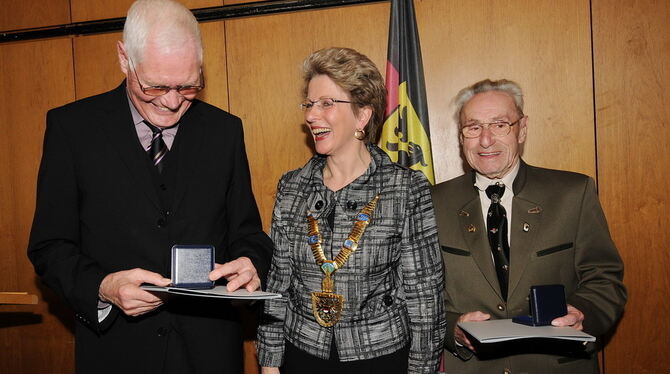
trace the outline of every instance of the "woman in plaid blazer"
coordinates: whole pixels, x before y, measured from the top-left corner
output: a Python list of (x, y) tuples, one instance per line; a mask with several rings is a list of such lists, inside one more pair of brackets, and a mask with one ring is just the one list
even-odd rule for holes
[(258, 356), (264, 373), (366, 373), (376, 371), (387, 373), (434, 373), (442, 350), (445, 331), (443, 304), (443, 270), (429, 185), (423, 174), (394, 164), (374, 143), (383, 118), (386, 91), (379, 71), (367, 57), (351, 49), (331, 48), (315, 52), (304, 61), (304, 103), (305, 121), (311, 132), (317, 153), (302, 168), (286, 173), (279, 181), (271, 231), (276, 247), (267, 284), (267, 291), (282, 293), (282, 298), (266, 302), (258, 334)]

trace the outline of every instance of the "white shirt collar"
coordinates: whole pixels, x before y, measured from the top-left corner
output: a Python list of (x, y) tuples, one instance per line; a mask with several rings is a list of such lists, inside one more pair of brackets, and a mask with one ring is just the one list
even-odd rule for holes
[(485, 176), (477, 172), (476, 171), (476, 176), (475, 187), (481, 191), (483, 191), (489, 186), (496, 183), (500, 182), (504, 184), (507, 188), (506, 190), (511, 191), (513, 183), (518, 173), (520, 166), (520, 159), (517, 159), (516, 164), (506, 175), (501, 178), (496, 178), (492, 179)]

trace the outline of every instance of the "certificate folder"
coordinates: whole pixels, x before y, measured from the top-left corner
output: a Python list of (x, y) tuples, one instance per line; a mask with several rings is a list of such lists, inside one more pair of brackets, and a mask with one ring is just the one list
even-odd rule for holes
[(149, 285), (142, 285), (141, 288), (151, 292), (163, 292), (171, 294), (201, 297), (219, 298), (228, 299), (257, 300), (281, 298), (281, 294), (258, 291), (250, 292), (244, 289), (239, 289), (235, 291), (231, 292), (227, 290), (226, 286), (217, 286), (211, 289), (192, 289), (176, 287), (164, 287)]
[(539, 338), (556, 339), (583, 342), (593, 342), (597, 339), (595, 337), (570, 327), (538, 326), (529, 326), (512, 322), (512, 319), (501, 319), (476, 322), (459, 322), (458, 326), (479, 342), (482, 343), (495, 343), (522, 339)]

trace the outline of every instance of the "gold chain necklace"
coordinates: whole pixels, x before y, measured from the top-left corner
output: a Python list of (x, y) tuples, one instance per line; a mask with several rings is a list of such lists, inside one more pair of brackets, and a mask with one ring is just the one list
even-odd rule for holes
[(322, 292), (311, 292), (313, 313), (318, 323), (325, 327), (330, 327), (336, 324), (340, 319), (344, 303), (344, 299), (343, 295), (334, 293), (334, 273), (345, 265), (350, 255), (358, 249), (358, 244), (371, 220), (373, 212), (379, 199), (379, 195), (376, 195), (358, 214), (348, 237), (343, 243), (341, 250), (336, 256), (334, 260), (328, 260), (325, 256), (321, 246), (322, 240), (319, 228), (318, 222), (311, 213), (308, 213), (307, 218), (309, 228), (307, 241), (311, 248), (316, 264), (319, 265), (324, 274), (324, 278), (322, 282)]

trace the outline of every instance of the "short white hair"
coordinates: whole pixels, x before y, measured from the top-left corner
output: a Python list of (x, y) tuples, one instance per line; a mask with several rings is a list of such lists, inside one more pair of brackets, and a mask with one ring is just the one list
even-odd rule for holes
[(123, 31), (123, 42), (128, 57), (136, 64), (141, 63), (147, 43), (150, 37), (162, 50), (169, 50), (182, 47), (185, 43), (194, 42), (196, 49), (198, 63), (202, 64), (202, 43), (198, 23), (191, 11), (178, 2), (171, 0), (137, 0), (129, 8)]
[(460, 125), (462, 110), (465, 105), (471, 98), (477, 94), (490, 91), (498, 91), (506, 93), (513, 99), (517, 111), (520, 116), (523, 116), (524, 103), (522, 89), (516, 82), (510, 80), (502, 79), (496, 81), (492, 81), (489, 79), (485, 79), (463, 89), (458, 93), (454, 100), (455, 109), (454, 118), (460, 128)]

